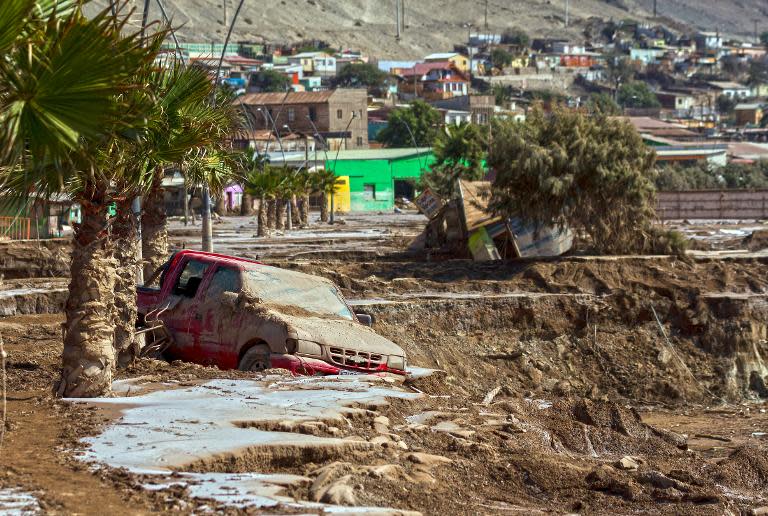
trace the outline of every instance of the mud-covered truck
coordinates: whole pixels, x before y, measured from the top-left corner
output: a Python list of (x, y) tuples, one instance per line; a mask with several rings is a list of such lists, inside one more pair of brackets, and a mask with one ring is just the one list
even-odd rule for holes
[[(168, 358), (231, 369), (259, 371), (271, 368), (284, 368), (298, 374), (390, 373), (406, 375), (406, 355), (399, 346), (379, 335), (372, 329), (370, 315), (355, 313), (333, 283), (323, 278), (270, 266), (251, 260), (218, 254), (185, 250), (175, 253), (147, 282), (148, 286), (158, 281), (158, 287), (144, 286), (138, 288), (139, 326), (146, 328), (162, 328), (167, 336), (162, 352)], [(156, 332), (146, 332), (149, 347)]]

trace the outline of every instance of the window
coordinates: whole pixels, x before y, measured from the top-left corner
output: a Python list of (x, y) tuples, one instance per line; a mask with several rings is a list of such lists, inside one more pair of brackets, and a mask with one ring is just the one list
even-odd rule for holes
[(206, 297), (210, 299), (217, 299), (225, 292), (238, 292), (240, 289), (240, 274), (238, 270), (226, 267), (219, 267), (215, 272), (211, 280), (210, 285), (207, 290)]
[(364, 200), (374, 200), (376, 199), (375, 192), (375, 184), (364, 184), (363, 187), (363, 196)]
[(173, 289), (173, 293), (187, 297), (195, 297), (197, 291), (202, 281), (209, 264), (207, 263), (195, 260), (189, 260), (185, 265)]
[(288, 108), (287, 113), (288, 121), (291, 122), (295, 121), (295, 109), (293, 108)]
[(338, 109), (337, 112), (337, 119), (342, 119), (343, 117), (343, 111), (342, 109)]
[(363, 145), (363, 138), (360, 136), (359, 135), (356, 139), (356, 143), (358, 147), (364, 146)]
[(309, 107), (309, 119), (314, 122), (317, 120), (317, 115), (316, 108), (314, 107)]

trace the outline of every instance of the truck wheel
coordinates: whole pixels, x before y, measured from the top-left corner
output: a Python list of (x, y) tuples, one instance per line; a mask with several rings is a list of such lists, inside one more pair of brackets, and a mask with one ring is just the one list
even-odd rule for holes
[(241, 359), (237, 369), (244, 371), (251, 371), (256, 372), (263, 371), (271, 367), (270, 358), (270, 350), (268, 346), (264, 344), (259, 344), (247, 350)]

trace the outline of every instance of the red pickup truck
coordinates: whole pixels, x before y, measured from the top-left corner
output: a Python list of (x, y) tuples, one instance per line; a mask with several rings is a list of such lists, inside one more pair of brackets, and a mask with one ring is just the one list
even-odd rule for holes
[(138, 287), (139, 324), (160, 320), (171, 335), (172, 341), (165, 353), (169, 358), (232, 369), (255, 371), (278, 367), (300, 374), (391, 373), (405, 375), (406, 357), (402, 348), (371, 330), (371, 316), (354, 313), (335, 285), (326, 279), (262, 264), (251, 260), (218, 254), (186, 250), (177, 253), (148, 281), (150, 285), (159, 274), (159, 288)]

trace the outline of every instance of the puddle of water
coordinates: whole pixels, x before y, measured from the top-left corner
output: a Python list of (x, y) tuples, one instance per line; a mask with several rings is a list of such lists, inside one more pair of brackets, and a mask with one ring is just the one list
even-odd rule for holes
[(41, 514), (42, 510), (35, 496), (31, 494), (15, 488), (8, 489), (0, 489), (0, 513), (4, 516), (24, 516)]
[[(329, 507), (324, 505), (298, 502), (279, 494), (286, 485), (309, 481), (296, 475), (204, 473), (183, 473), (183, 467), (199, 460), (261, 446), (322, 447), (369, 447), (370, 443), (286, 432), (266, 431), (248, 427), (248, 423), (283, 421), (297, 422), (340, 419), (348, 406), (357, 403), (372, 405), (385, 403), (387, 398), (414, 398), (418, 396), (369, 377), (325, 377), (282, 380), (273, 383), (241, 380), (213, 380), (191, 387), (162, 388), (156, 384), (139, 385), (133, 380), (117, 381), (116, 392), (130, 392), (133, 396), (94, 400), (72, 399), (68, 401), (120, 407), (123, 415), (117, 423), (108, 425), (101, 435), (85, 439), (89, 447), (80, 458), (85, 461), (126, 469), (139, 474), (156, 475), (155, 481), (146, 484), (148, 489), (161, 489), (180, 483), (186, 486), (191, 497), (211, 499), (237, 507), (268, 507), (280, 504), (292, 504), (297, 507)], [(182, 470), (182, 475), (169, 479), (173, 470)]]
[(5, 298), (18, 296), (23, 295), (29, 295), (34, 294), (47, 293), (64, 292), (68, 290), (67, 288), (20, 288), (16, 289), (0, 290), (0, 298)]

